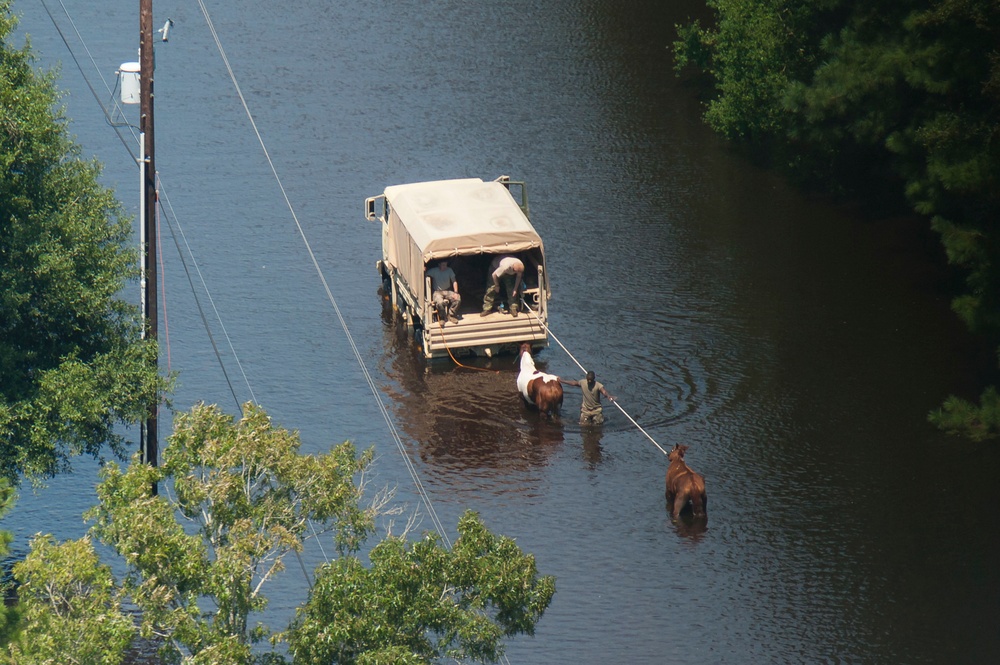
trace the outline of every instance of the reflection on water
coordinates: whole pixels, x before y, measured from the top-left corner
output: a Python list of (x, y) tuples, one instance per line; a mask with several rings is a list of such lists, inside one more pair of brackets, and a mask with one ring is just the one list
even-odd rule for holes
[(596, 468), (602, 461), (602, 455), (601, 440), (603, 436), (603, 426), (593, 426), (589, 427), (583, 426), (581, 430), (583, 453), (584, 458), (592, 468)]
[(505, 475), (524, 472), (545, 464), (548, 456), (563, 444), (564, 435), (561, 421), (550, 421), (524, 403), (516, 387), (517, 366), (515, 356), (463, 359), (460, 366), (449, 359), (428, 361), (422, 357), (412, 334), (388, 306), (384, 306), (382, 316), (386, 349), (383, 369), (387, 382), (383, 388), (393, 406), (395, 420), (416, 449), (413, 454), (427, 464), (426, 473), (452, 485), (468, 477), (492, 485), (497, 492), (516, 490), (500, 481)]
[[(480, 511), (488, 524), (537, 556), (541, 572), (558, 576), (558, 591), (535, 636), (511, 644), (512, 663), (884, 663), (997, 662), (1000, 575), (999, 448), (955, 442), (929, 429), (923, 417), (968, 374), (969, 365), (944, 289), (935, 293), (924, 248), (907, 246), (908, 232), (810, 201), (726, 150), (702, 122), (700, 100), (674, 78), (666, 47), (676, 36), (673, 26), (706, 11), (704, 1), (409, 3), (304, 0), (265, 8), (266, 22), (242, 3), (215, 3), (222, 35), (315, 253), (421, 478), (436, 502)], [(350, 347), (335, 322), (265, 163), (215, 56), (214, 38), (194, 13), (178, 23), (178, 40), (157, 51), (158, 167), (178, 195), (174, 201), (255, 391), (270, 414), (316, 449), (343, 435), (364, 445), (387, 438)], [(546, 371), (573, 379), (592, 369), (623, 408), (663, 446), (681, 442), (709, 485), (712, 526), (668, 519), (664, 501), (665, 458), (617, 409), (605, 405), (606, 425), (582, 429), (576, 421), (579, 393), (568, 392), (561, 424), (548, 422), (520, 403), (512, 358), (428, 364), (376, 295), (379, 227), (361, 222), (360, 202), (391, 183), (503, 174), (528, 181), (533, 221), (544, 238), (554, 294), (549, 324), (574, 357), (554, 344), (537, 358)], [(212, 358), (197, 307), (171, 307), (171, 348), (183, 404), (231, 400)], [(49, 526), (58, 509), (60, 537), (78, 536), (97, 464), (85, 475), (56, 479), (45, 501), (23, 497), (14, 515), (18, 537)], [(135, 167), (80, 83), (67, 98), (74, 127), (108, 164), (106, 173), (128, 200)], [(74, 3), (81, 34), (99, 37), (97, 60), (116, 64), (135, 49), (133, 19), (96, 3)], [(62, 41), (36, 3), (24, 3), (24, 26), (49, 53), (45, 65), (65, 57)], [(393, 448), (377, 462), (387, 482), (411, 483)], [(175, 295), (186, 290), (176, 257), (166, 256), (164, 283)], [(272, 606), (290, 615), (305, 591), (300, 579)], [(319, 43), (329, 46), (322, 66), (308, 67)], [(931, 506), (927, 488), (944, 488)]]
[(692, 543), (698, 543), (703, 539), (708, 529), (708, 517), (695, 517), (691, 515), (683, 514), (675, 520), (671, 520), (674, 529), (678, 536)]

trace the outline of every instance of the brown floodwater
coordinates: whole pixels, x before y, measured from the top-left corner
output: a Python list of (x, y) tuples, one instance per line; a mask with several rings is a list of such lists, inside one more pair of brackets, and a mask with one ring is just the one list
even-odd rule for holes
[[(305, 0), (294, 3), (215, 3), (207, 8), (255, 122), (250, 124), (198, 7), (157, 1), (156, 20), (174, 19), (169, 42), (156, 44), (157, 163), (172, 212), (162, 228), (166, 312), (160, 327), (163, 365), (178, 373), (177, 409), (203, 399), (236, 411), (238, 402), (257, 399), (280, 425), (299, 430), (308, 452), (348, 439), (378, 452), (371, 486), (396, 488), (396, 503), (434, 527), (424, 496), (449, 534), (464, 509), (477, 510), (492, 530), (515, 538), (557, 582), (557, 594), (533, 636), (514, 639), (506, 655), (511, 663), (984, 663), (1000, 659), (1000, 483), (1000, 447), (945, 437), (925, 419), (951, 392), (974, 398), (995, 363), (948, 311), (952, 278), (942, 266), (941, 251), (921, 220), (884, 218), (807, 197), (737, 154), (704, 126), (696, 91), (673, 76), (669, 47), (676, 23), (706, 12), (694, 2), (328, 2)], [(363, 218), (363, 199), (396, 182), (505, 175), (528, 182), (533, 222), (545, 241), (554, 295), (549, 315), (556, 341), (537, 358), (544, 370), (573, 378), (592, 368), (625, 411), (607, 405), (604, 428), (588, 431), (576, 423), (579, 394), (567, 388), (566, 417), (554, 425), (524, 408), (516, 392), (513, 359), (427, 364), (377, 294), (380, 229)], [(133, 211), (139, 202), (135, 165), (106, 123), (46, 14), (31, 3), (22, 3), (23, 25), (45, 65), (61, 60), (71, 126), (85, 150), (107, 164), (105, 179)], [(18, 510), (4, 522), (21, 540), (38, 529), (73, 538), (86, 528), (78, 516), (93, 499), (94, 466), (82, 461), (74, 475), (59, 478), (36, 496), (25, 490)], [(77, 28), (106, 77), (136, 53), (137, 3), (67, 3)], [(664, 502), (665, 447), (690, 445), (686, 461), (708, 481), (708, 523), (671, 522)], [(273, 591), (266, 621), (279, 628), (305, 596), (307, 583), (295, 562)], [(315, 546), (305, 554), (309, 566), (325, 556)], [(78, 49), (86, 74), (95, 76), (87, 55)]]

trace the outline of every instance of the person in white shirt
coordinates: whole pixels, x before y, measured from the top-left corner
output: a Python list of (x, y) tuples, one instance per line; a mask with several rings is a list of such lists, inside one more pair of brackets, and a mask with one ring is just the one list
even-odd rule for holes
[(486, 316), (491, 313), (495, 302), (499, 295), (500, 288), (502, 284), (506, 293), (508, 308), (512, 315), (517, 318), (519, 309), (519, 290), (521, 286), (524, 270), (524, 265), (522, 261), (514, 256), (504, 255), (497, 255), (490, 264), (489, 280), (484, 298), (481, 316)]

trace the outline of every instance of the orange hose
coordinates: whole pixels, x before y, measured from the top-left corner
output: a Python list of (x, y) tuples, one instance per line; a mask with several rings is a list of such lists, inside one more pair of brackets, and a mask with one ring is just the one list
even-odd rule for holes
[(499, 374), (500, 370), (495, 370), (465, 365), (458, 361), (452, 353), (447, 343), (444, 333), (444, 326), (440, 318), (437, 322), (441, 331), (442, 340), (449, 355), (455, 364), (460, 367), (475, 370), (493, 372)]

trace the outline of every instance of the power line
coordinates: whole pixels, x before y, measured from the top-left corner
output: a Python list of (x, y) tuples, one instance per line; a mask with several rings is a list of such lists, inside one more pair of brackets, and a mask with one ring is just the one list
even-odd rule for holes
[[(174, 213), (169, 197), (164, 192), (162, 197), (173, 214), (177, 229), (184, 242), (185, 248), (189, 256), (217, 320), (251, 397), (253, 403), (258, 404), (256, 397), (228, 333), (197, 261), (179, 220)], [(168, 224), (171, 230), (171, 234), (194, 297), (196, 306), (225, 379), (238, 409), (242, 412), (242, 403), (237, 396), (216, 343), (200, 300), (197, 294), (193, 280), (182, 250), (177, 241), (177, 235), (167, 215)]]
[[(134, 162), (137, 158), (137, 154), (133, 152), (132, 147), (121, 133), (122, 124), (113, 122), (107, 108), (98, 96), (88, 77), (84, 72), (80, 62), (62, 30), (44, 1), (40, 0), (42, 5), (72, 58), (84, 81), (101, 110), (107, 122), (113, 129)], [(60, 4), (75, 33), (83, 46), (95, 70), (107, 89), (112, 100), (113, 95), (85, 41), (79, 32), (69, 12), (60, 0)], [(138, 142), (134, 127), (129, 126), (134, 143)], [(116, 101), (115, 106), (117, 111), (122, 112)]]
[[(162, 181), (157, 174), (160, 194), (169, 209), (169, 213), (159, 204), (158, 209), (162, 210), (195, 301), (196, 306), (225, 380), (233, 397), (237, 409), (242, 412), (242, 401), (238, 398), (206, 316), (186, 259), (177, 238), (179, 233), (213, 311), (253, 402), (258, 403), (244, 369), (220, 314), (181, 224), (173, 208)], [(54, 16), (42, 0), (42, 5), (67, 49), (84, 81), (105, 117), (134, 162), (137, 157), (131, 146), (139, 142), (133, 126), (114, 122), (106, 107), (85, 72), (76, 54)], [(114, 99), (113, 91), (104, 77), (91, 52), (64, 3), (60, 0), (60, 6), (110, 97)], [(122, 136), (122, 126), (127, 126), (133, 138), (132, 144)], [(124, 117), (124, 112), (115, 99), (115, 110)], [(167, 333), (165, 341), (169, 357), (170, 339)], [(159, 257), (162, 263), (162, 251)]]
[[(429, 516), (437, 532), (448, 547), (452, 548), (452, 543), (439, 518), (414, 464), (404, 446), (401, 437), (389, 412), (379, 393), (377, 384), (365, 363), (344, 318), (274, 165), (268, 150), (251, 113), (207, 9), (201, 0), (199, 4), (244, 110), (251, 124), (298, 231), (302, 239), (329, 301), (337, 317), (393, 439)], [(239, 409), (241, 405), (226, 370), (195, 289), (192, 277), (170, 220), (173, 214), (177, 228), (193, 264), (239, 367), (252, 398), (256, 404), (256, 399), (218, 311), (183, 230), (174, 213), (168, 197), (164, 193), (163, 197), (171, 214), (166, 217), (204, 326), (208, 332), (214, 351)], [(45, 8), (92, 94), (104, 113), (105, 117), (134, 161), (135, 157), (128, 143), (121, 135), (120, 126), (112, 122), (107, 110), (89, 81), (72, 48), (49, 10)], [(72, 24), (72, 18), (63, 4), (63, 9)], [(500, 656), (503, 662), (509, 662), (505, 654)], [(85, 41), (77, 30), (78, 37), (85, 46)], [(303, 565), (303, 572), (309, 584), (309, 579)], [(95, 68), (99, 72), (94, 59), (90, 56)], [(110, 95), (110, 88), (101, 76)]]
[(203, 0), (197, 0), (234, 87), (284, 199), (293, 220), (327, 296), (368, 384), (378, 408), (382, 415), (435, 529), (450, 548), (451, 543), (412, 462), (385, 404), (382, 399), (375, 381), (367, 367), (349, 329), (301, 224), (279, 176), (237, 80), (226, 53)]

